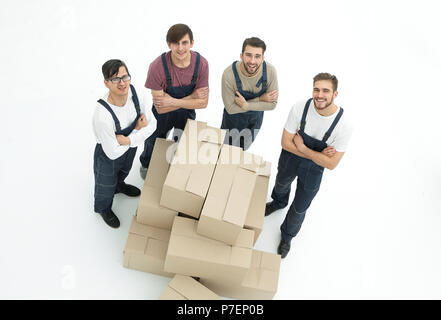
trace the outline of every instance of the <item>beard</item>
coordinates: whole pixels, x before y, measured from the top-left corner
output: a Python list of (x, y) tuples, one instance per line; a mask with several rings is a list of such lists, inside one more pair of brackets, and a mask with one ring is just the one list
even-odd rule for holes
[[(333, 102), (334, 98), (333, 100), (332, 98), (330, 102), (325, 104), (325, 106), (320, 108), (316, 106), (318, 105), (315, 103), (315, 108), (319, 110), (324, 110), (333, 104)], [(316, 102), (315, 100), (314, 98), (314, 102)]]
[(252, 75), (256, 74), (260, 67), (260, 65), (257, 65), (253, 73), (252, 71), (251, 71), (248, 66), (244, 63), (243, 65), (245, 69), (248, 74)]

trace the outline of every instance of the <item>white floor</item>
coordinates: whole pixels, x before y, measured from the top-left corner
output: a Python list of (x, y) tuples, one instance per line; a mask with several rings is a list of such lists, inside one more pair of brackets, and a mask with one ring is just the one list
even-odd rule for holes
[[(381, 1), (357, 2), (353, 1), (277, 2), (256, 1), (252, 3), (223, 2), (209, 9), (203, 1), (155, 3), (131, 1), (123, 4), (116, 1), (75, 2), (76, 1), (17, 1), (3, 4), (0, 14), (0, 59), (2, 65), (0, 110), (2, 114), (2, 148), (0, 160), (0, 299), (157, 299), (170, 279), (122, 268), (122, 254), (131, 219), (137, 207), (137, 200), (116, 195), (114, 209), (122, 221), (119, 230), (109, 229), (93, 211), (93, 177), (92, 162), (94, 143), (91, 120), (96, 100), (104, 94), (100, 65), (110, 58), (121, 58), (128, 64), (135, 86), (142, 87), (149, 63), (167, 48), (164, 35), (172, 24), (184, 21), (194, 30), (195, 47), (210, 63), (210, 101), (206, 110), (198, 111), (197, 119), (219, 127), (223, 108), (220, 92), (220, 81), (223, 70), (239, 56), (243, 39), (255, 35), (267, 42), (266, 60), (278, 69), (280, 97), (276, 111), (266, 112), (262, 130), (250, 151), (273, 163), (269, 195), (275, 179), (282, 129), (292, 104), (311, 95), (312, 76), (326, 70), (340, 78), (339, 96), (336, 101), (353, 119), (355, 130), (349, 149), (336, 170), (325, 172), (321, 190), (312, 205), (288, 257), (282, 261), (277, 299), (441, 299), (441, 177), (439, 77), (441, 70), (441, 43), (437, 32), (441, 27), (437, 14), (441, 6), (435, 1)], [(256, 248), (275, 253), (285, 212), (267, 218)], [(140, 162), (136, 161), (127, 181), (140, 187), (143, 183), (138, 174)]]

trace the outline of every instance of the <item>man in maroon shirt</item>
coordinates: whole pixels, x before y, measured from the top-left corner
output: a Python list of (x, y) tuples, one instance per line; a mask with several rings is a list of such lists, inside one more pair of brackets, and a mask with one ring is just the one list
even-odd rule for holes
[(194, 43), (192, 30), (185, 24), (176, 24), (169, 29), (166, 37), (166, 41), (170, 51), (161, 55), (150, 64), (145, 87), (152, 90), (153, 102), (152, 112), (157, 120), (157, 129), (145, 142), (144, 150), (140, 157), (141, 164), (140, 171), (141, 177), (145, 179), (151, 156), (156, 138), (165, 138), (170, 130), (174, 129), (174, 139), (178, 140), (188, 119), (195, 119), (196, 115), (195, 109), (207, 108), (209, 94), (208, 81), (209, 69), (207, 60), (198, 53), (191, 50)]

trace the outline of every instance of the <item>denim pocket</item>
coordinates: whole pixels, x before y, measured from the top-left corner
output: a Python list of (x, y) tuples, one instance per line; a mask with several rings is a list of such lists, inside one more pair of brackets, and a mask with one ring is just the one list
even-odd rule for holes
[(304, 189), (307, 191), (316, 192), (319, 190), (323, 174), (323, 167), (319, 166), (314, 163), (312, 163), (307, 170), (305, 175), (304, 184)]

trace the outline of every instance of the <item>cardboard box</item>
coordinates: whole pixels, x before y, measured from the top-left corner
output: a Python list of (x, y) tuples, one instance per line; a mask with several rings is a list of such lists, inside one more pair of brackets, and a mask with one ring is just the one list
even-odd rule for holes
[[(223, 144), (207, 197), (200, 216), (197, 229), (198, 233), (207, 237), (224, 242), (228, 244), (233, 244), (244, 227), (248, 215), (250, 215), (249, 222), (250, 227), (262, 230), (266, 195), (265, 194), (263, 199), (255, 199), (255, 191), (259, 194), (256, 195), (262, 197), (262, 183), (269, 179), (271, 167), (270, 163), (264, 161), (261, 157), (243, 151), (241, 148)], [(257, 183), (260, 176), (264, 177), (263, 180), (259, 179), (259, 186)]]
[(220, 297), (210, 290), (205, 287), (200, 283), (194, 279), (188, 276), (179, 275), (175, 275), (175, 277), (171, 280), (166, 289), (159, 298), (159, 300), (222, 300)]
[(137, 223), (135, 217), (133, 217), (126, 245), (123, 253), (124, 257), (123, 265), (127, 268), (156, 274), (169, 277), (173, 277), (174, 273), (164, 272), (164, 266), (170, 234), (170, 230), (163, 229)]
[(160, 203), (162, 188), (168, 172), (173, 152), (174, 141), (157, 138), (154, 147), (145, 182), (140, 197), (136, 216), (139, 223), (170, 230), (174, 219), (178, 212), (161, 206)]
[(206, 123), (192, 120), (188, 120), (186, 126), (178, 144), (177, 149), (165, 181), (162, 191), (160, 205), (189, 215), (198, 219), (207, 194), (222, 144), (225, 137), (226, 131), (216, 128), (207, 126)]
[(207, 238), (196, 233), (197, 220), (185, 218), (177, 216), (174, 221), (173, 225), (164, 268), (167, 272), (191, 276), (211, 278), (218, 279), (227, 283), (241, 283), (249, 269), (251, 264), (253, 242), (254, 238), (254, 231), (243, 229), (234, 245), (229, 245), (219, 241)]
[(269, 176), (263, 175), (259, 175), (257, 178), (250, 206), (245, 222), (244, 227), (247, 229), (254, 230), (254, 244), (256, 243), (259, 236), (263, 228), (265, 211), (266, 203), (268, 192), (269, 180)]
[(240, 285), (233, 285), (224, 283), (215, 278), (201, 278), (200, 282), (209, 289), (224, 297), (247, 300), (267, 300), (272, 299), (277, 291), (281, 259), (280, 255), (256, 250), (253, 250), (251, 267)]

